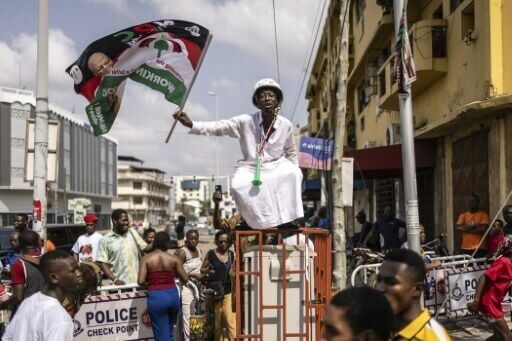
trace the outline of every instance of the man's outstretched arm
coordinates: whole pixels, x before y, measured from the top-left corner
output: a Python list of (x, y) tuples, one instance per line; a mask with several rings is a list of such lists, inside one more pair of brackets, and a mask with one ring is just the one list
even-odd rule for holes
[(192, 129), (188, 132), (191, 134), (213, 136), (229, 136), (235, 138), (240, 138), (240, 126), (239, 121), (236, 117), (228, 120), (213, 121), (209, 122), (197, 121), (192, 121), (184, 111), (178, 117), (178, 114), (174, 114), (173, 117), (178, 120), (186, 127)]

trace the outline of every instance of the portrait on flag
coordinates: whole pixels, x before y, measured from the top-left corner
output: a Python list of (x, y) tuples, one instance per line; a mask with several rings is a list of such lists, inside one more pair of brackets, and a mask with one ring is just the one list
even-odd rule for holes
[(126, 79), (131, 79), (161, 93), (166, 100), (179, 106), (183, 104), (188, 89), (191, 85), (198, 67), (200, 59), (205, 52), (210, 34), (206, 28), (191, 22), (172, 20), (159, 20), (131, 27), (102, 38), (90, 44), (76, 61), (66, 69), (67, 73), (73, 78), (75, 91), (83, 95), (91, 103), (85, 108), (95, 135), (100, 135), (108, 132), (111, 128), (120, 108)]

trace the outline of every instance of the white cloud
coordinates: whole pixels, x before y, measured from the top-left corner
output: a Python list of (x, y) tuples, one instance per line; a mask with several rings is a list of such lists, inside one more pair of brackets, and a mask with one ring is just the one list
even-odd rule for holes
[(119, 12), (127, 12), (129, 8), (128, 4), (126, 0), (87, 0), (85, 1), (90, 2), (97, 5), (110, 7), (111, 8)]
[[(149, 5), (162, 17), (192, 21), (209, 28), (213, 34), (213, 42), (227, 43), (239, 47), (252, 54), (264, 59), (269, 63), (275, 64), (275, 47), (272, 1), (266, 0), (237, 0), (229, 1), (193, 0), (141, 0)], [(280, 65), (283, 71), (294, 71), (302, 68), (304, 57), (308, 49), (308, 41), (313, 28), (314, 14), (319, 2), (308, 0), (281, 0), (276, 2), (276, 14), (280, 61)]]
[[(12, 38), (10, 42), (0, 42), (0, 81), (2, 85), (13, 86), (19, 87), (20, 71), (21, 64), (21, 85), (31, 89), (35, 88), (36, 78), (37, 50), (37, 40), (36, 35), (30, 35), (25, 33), (21, 33)], [(71, 79), (65, 72), (65, 68), (72, 63), (77, 56), (74, 41), (58, 29), (50, 29), (49, 36), (49, 82), (53, 88), (58, 87), (69, 87), (73, 84)]]
[(230, 89), (228, 90), (238, 89), (240, 85), (236, 82), (232, 80), (224, 78), (220, 78), (222, 79), (215, 79), (210, 81), (210, 87), (212, 90), (216, 90), (221, 88)]

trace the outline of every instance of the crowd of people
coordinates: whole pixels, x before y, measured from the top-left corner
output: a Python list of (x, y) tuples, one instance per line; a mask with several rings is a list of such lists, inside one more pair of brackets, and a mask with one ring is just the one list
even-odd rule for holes
[[(2, 340), (73, 340), (73, 327), (70, 312), (68, 301), (79, 303), (84, 293), (85, 272), (81, 267), (96, 264), (106, 280), (116, 285), (136, 284), (147, 289), (147, 307), (155, 340), (173, 340), (175, 323), (183, 323), (184, 340), (190, 340), (192, 332), (190, 320), (197, 307), (197, 289), (202, 287), (212, 295), (211, 328), (214, 340), (222, 340), (225, 331), (229, 340), (235, 340), (236, 326), (234, 273), (235, 254), (231, 249), (231, 231), (237, 229), (259, 229), (284, 228), (283, 244), (304, 244), (314, 251), (313, 242), (297, 232), (297, 226), (331, 227), (328, 208), (323, 206), (316, 212), (303, 209), (301, 197), (302, 174), (297, 163), (297, 154), (293, 141), (293, 125), (279, 114), (283, 93), (279, 84), (271, 79), (263, 79), (255, 84), (252, 101), (260, 111), (215, 122), (192, 121), (185, 112), (176, 113), (175, 117), (193, 134), (202, 135), (230, 136), (239, 140), (243, 158), (237, 165), (231, 189), (239, 213), (227, 218), (220, 216), (218, 209), (223, 193), (214, 194), (214, 208), (213, 226), (219, 230), (215, 236), (215, 248), (203, 255), (198, 247), (199, 235), (195, 230), (185, 231), (185, 218), (180, 215), (175, 230), (179, 250), (171, 252), (170, 231), (145, 230), (142, 236), (130, 226), (128, 213), (122, 209), (115, 209), (111, 214), (112, 230), (104, 235), (95, 232), (97, 219), (93, 214), (85, 216), (86, 233), (79, 237), (72, 249), (73, 256), (58, 250), (47, 240), (43, 246), (38, 234), (30, 230), (27, 216), (18, 215), (10, 242), (12, 249), (6, 259), (2, 273), (10, 277), (14, 295), (0, 304), (0, 308), (10, 308), (14, 315)], [(404, 239), (406, 223), (394, 217), (392, 206), (387, 206), (374, 224), (368, 221), (364, 211), (355, 216), (362, 230), (354, 239), (354, 245), (387, 252), (378, 273), (376, 288), (354, 288), (343, 291), (333, 297), (325, 317), (323, 340), (450, 340), (445, 330), (421, 305), (427, 269), (438, 265), (409, 250)], [(488, 317), (496, 336), (506, 340), (512, 339), (504, 321), (500, 303), (512, 280), (511, 239), (508, 235), (512, 232), (512, 205), (503, 210), (504, 222), (497, 220), (484, 243), (483, 237), (490, 223), (488, 214), (480, 209), (479, 196), (471, 195), (467, 210), (457, 219), (456, 228), (462, 235), (461, 252), (479, 257), (495, 251), (497, 258), (479, 282), (474, 302), (468, 308)], [(254, 241), (249, 236), (239, 245), (244, 248)], [(177, 321), (181, 310), (182, 321)], [(81, 293), (73, 293), (80, 287)]]
[(364, 287), (353, 288), (342, 291), (333, 297), (326, 313), (325, 326), (323, 337), (324, 341), (349, 340), (366, 340), (375, 341), (398, 340), (438, 340), (442, 341), (451, 339), (444, 327), (429, 314), (428, 310), (422, 308), (421, 302), (426, 269), (422, 258), (415, 252), (405, 249), (396, 249), (387, 253), (379, 270), (376, 288)]
[[(41, 257), (41, 241), (39, 235), (23, 225), (16, 227), (10, 239), (11, 250), (4, 261), (3, 274), (11, 279), (14, 294), (7, 300), (0, 303), (0, 308), (12, 308), (13, 316), (2, 340), (72, 340), (72, 321), (68, 310), (63, 308), (67, 293), (78, 287), (83, 280), (79, 265), (94, 262), (98, 263), (107, 279), (118, 285), (135, 283), (147, 289), (148, 296), (147, 303), (155, 340), (173, 340), (174, 326), (182, 322), (184, 340), (190, 340), (190, 317), (198, 312), (196, 289), (201, 286), (215, 293), (212, 311), (213, 319), (211, 328), (214, 340), (222, 340), (224, 332), (229, 340), (235, 340), (236, 324), (233, 272), (235, 260), (229, 229), (219, 229), (214, 239), (216, 247), (205, 254), (198, 248), (199, 234), (197, 230), (187, 230), (182, 248), (172, 251), (169, 233), (148, 228), (142, 236), (130, 227), (128, 213), (122, 209), (111, 212), (112, 230), (103, 236), (96, 231), (97, 218), (91, 214), (85, 216), (86, 233), (79, 237), (72, 249), (74, 255), (58, 250), (46, 252)], [(328, 340), (450, 340), (447, 332), (421, 305), (426, 273), (429, 268), (421, 256), (397, 243), (392, 233), (382, 235), (383, 245), (394, 246), (386, 254), (378, 273), (375, 289), (367, 287), (346, 289), (333, 297), (326, 313), (322, 338)], [(512, 237), (508, 235), (512, 214), (512, 206), (507, 206), (502, 213), (507, 224), (499, 223), (494, 225), (490, 234), (501, 238), (486, 245), (495, 244), (496, 259), (478, 283), (475, 299), (467, 308), (472, 311), (479, 312), (487, 318), (496, 336), (504, 340), (512, 340), (512, 336), (505, 321), (501, 303), (512, 281)], [(362, 213), (357, 216), (364, 228), (359, 238), (367, 240), (375, 230), (394, 231), (401, 228), (402, 224), (385, 210), (385, 215), (375, 224), (367, 224)], [(228, 223), (217, 215), (216, 225), (221, 227)], [(51, 322), (46, 313), (52, 309)], [(461, 218), (461, 225), (468, 223)]]
[[(201, 309), (197, 304), (198, 299), (197, 290), (201, 285), (215, 292), (214, 303), (211, 314), (215, 316), (211, 328), (215, 340), (221, 340), (223, 327), (228, 331), (229, 339), (234, 340), (236, 322), (231, 284), (234, 253), (230, 250), (231, 238), (229, 233), (220, 230), (215, 236), (216, 247), (204, 255), (198, 247), (199, 235), (198, 230), (188, 230), (182, 246), (175, 250), (171, 250), (171, 241), (169, 233), (165, 231), (158, 232), (152, 228), (146, 229), (142, 236), (130, 226), (128, 214), (124, 209), (113, 210), (111, 217), (112, 230), (103, 235), (96, 231), (97, 217), (93, 214), (88, 214), (84, 217), (86, 232), (78, 238), (72, 248), (72, 254), (59, 250), (43, 251), (40, 235), (28, 227), (28, 217), (21, 215), (16, 218), (14, 231), (9, 239), (11, 249), (4, 260), (2, 272), (4, 277), (10, 279), (13, 294), (6, 300), (0, 303), (0, 309), (10, 309), (12, 314), (11, 321), (1, 340), (72, 340), (73, 330), (71, 319), (72, 314), (65, 304), (69, 294), (82, 286), (82, 269), (78, 270), (81, 264), (97, 264), (104, 276), (104, 280), (116, 285), (137, 284), (147, 289), (148, 296), (147, 305), (155, 340), (173, 340), (174, 326), (181, 310), (184, 340), (190, 340), (190, 317)], [(50, 320), (47, 311), (54, 308), (57, 303), (62, 309), (55, 311), (56, 320)], [(185, 219), (181, 216), (176, 227), (183, 232)], [(34, 313), (39, 301), (41, 309)], [(180, 291), (176, 284), (179, 277)]]

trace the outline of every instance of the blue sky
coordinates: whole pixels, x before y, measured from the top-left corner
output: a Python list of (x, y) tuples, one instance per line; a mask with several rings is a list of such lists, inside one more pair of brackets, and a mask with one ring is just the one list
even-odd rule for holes
[[(79, 55), (90, 42), (116, 31), (139, 23), (160, 19), (179, 19), (192, 21), (209, 28), (214, 36), (185, 109), (194, 120), (212, 120), (215, 116), (215, 101), (206, 91), (215, 91), (220, 99), (220, 119), (255, 111), (250, 99), (254, 82), (263, 77), (277, 78), (272, 10), (272, 0), (229, 0), (224, 1), (204, 0), (49, 0), (50, 60), (49, 99), (85, 119), (86, 100), (74, 93), (72, 80), (64, 71)], [(216, 137), (189, 136), (183, 127), (177, 128), (168, 145), (163, 142), (172, 122), (170, 116), (175, 107), (156, 93), (130, 81), (126, 89), (120, 113), (110, 134), (119, 140), (118, 154), (132, 155), (146, 161), (146, 165), (159, 168), (171, 174), (212, 174), (214, 169), (214, 145)], [(316, 19), (315, 15), (326, 0), (275, 0), (279, 49), (281, 81), (285, 96), (282, 114), (290, 118), (304, 72), (305, 62), (311, 50), (311, 37)], [(35, 91), (36, 34), (37, 30), (37, 0), (7, 1), (3, 0), (0, 15), (0, 86), (18, 87), (20, 83), (19, 67), (21, 63), (21, 85)], [(229, 138), (220, 138), (220, 174), (230, 174), (236, 162), (241, 156), (237, 141)], [(306, 102), (302, 93), (293, 123), (306, 124)]]

